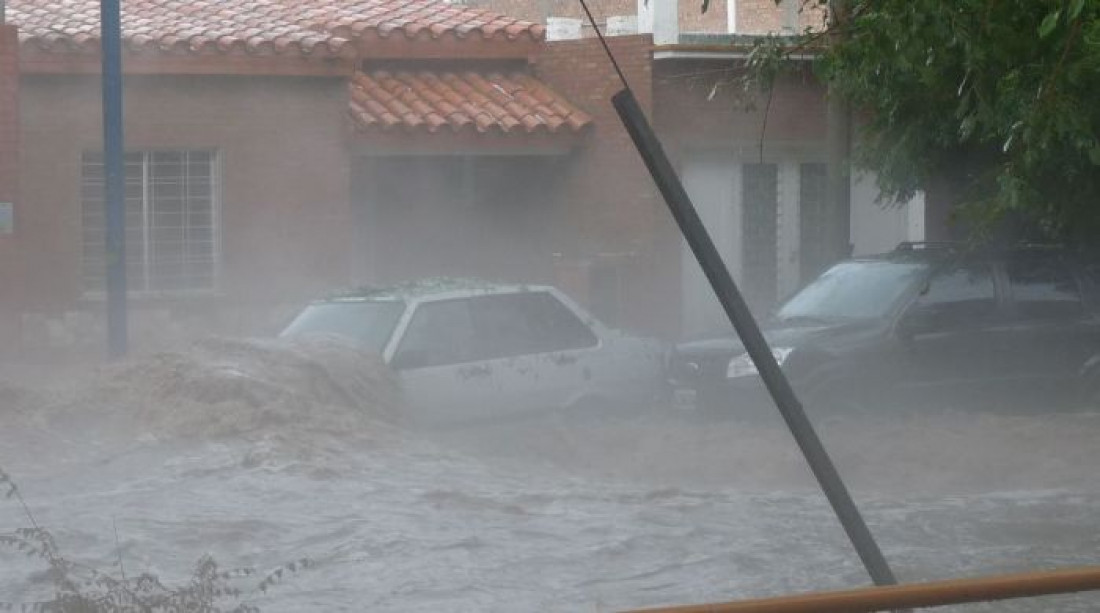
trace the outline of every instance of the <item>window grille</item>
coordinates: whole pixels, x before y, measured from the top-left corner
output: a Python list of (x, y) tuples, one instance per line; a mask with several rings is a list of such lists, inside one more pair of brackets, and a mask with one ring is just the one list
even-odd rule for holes
[[(207, 291), (215, 289), (219, 250), (217, 193), (218, 183), (216, 152), (207, 150), (130, 152), (125, 155), (125, 207), (126, 269), (128, 288), (131, 292), (170, 292)], [(89, 152), (82, 155), (83, 277), (85, 290), (91, 292), (103, 291), (106, 271), (104, 193), (104, 167), (102, 154)]]
[(827, 166), (821, 163), (803, 163), (800, 168), (799, 216), (800, 220), (800, 260), (799, 264), (800, 282), (805, 283), (815, 278), (824, 268), (828, 261), (827, 247), (828, 241), (827, 178)]
[(744, 164), (742, 168), (742, 271), (747, 298), (751, 306), (762, 312), (773, 307), (777, 297), (778, 260), (777, 255), (778, 215), (778, 166), (774, 164)]

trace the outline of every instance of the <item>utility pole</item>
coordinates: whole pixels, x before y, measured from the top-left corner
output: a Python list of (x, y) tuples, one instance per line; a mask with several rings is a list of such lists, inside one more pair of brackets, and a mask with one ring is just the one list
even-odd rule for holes
[(125, 248), (125, 225), (122, 102), (121, 41), (120, 0), (100, 0), (101, 22), (102, 84), (104, 142), (105, 216), (107, 319), (108, 356), (113, 359), (124, 357), (128, 351), (127, 288)]
[[(828, 215), (826, 224), (828, 229), (828, 244), (826, 250), (828, 261), (823, 263), (827, 265), (849, 256), (851, 251), (851, 180), (850, 165), (851, 143), (851, 108), (830, 83), (827, 94), (826, 120), (827, 124), (827, 173)], [(837, 44), (844, 36), (842, 31), (847, 15), (847, 0), (829, 0), (829, 12), (830, 44)]]

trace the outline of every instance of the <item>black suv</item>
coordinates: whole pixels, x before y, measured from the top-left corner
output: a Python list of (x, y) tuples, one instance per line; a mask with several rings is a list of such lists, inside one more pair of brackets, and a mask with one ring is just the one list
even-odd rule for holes
[[(1039, 410), (1080, 402), (1083, 394), (1095, 393), (1100, 347), (1100, 266), (1059, 248), (1029, 246), (997, 251), (978, 251), (938, 244), (904, 243), (893, 252), (838, 262), (784, 303), (762, 326), (775, 355), (810, 415), (860, 411), (886, 412), (900, 408), (1009, 408)], [(745, 416), (773, 408), (756, 370), (732, 330), (729, 337), (680, 343), (670, 354), (667, 366), (678, 404), (704, 412)]]

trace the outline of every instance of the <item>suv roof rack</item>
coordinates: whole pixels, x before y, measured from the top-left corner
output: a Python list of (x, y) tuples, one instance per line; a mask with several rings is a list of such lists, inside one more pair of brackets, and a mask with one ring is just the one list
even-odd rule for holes
[(950, 249), (958, 247), (960, 243), (948, 241), (902, 241), (895, 249), (895, 251), (913, 251), (933, 249)]

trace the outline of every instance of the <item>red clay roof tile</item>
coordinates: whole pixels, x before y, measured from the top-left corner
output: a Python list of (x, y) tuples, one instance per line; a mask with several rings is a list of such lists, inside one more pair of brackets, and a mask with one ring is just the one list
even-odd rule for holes
[[(341, 56), (353, 54), (355, 40), (399, 36), (419, 40), (432, 40), (448, 37), (461, 39), (542, 40), (546, 34), (544, 26), (437, 0), (121, 0), (123, 37), (129, 50), (168, 53), (263, 53), (293, 55)], [(51, 52), (97, 52), (99, 45), (99, 0), (7, 0), (7, 21), (20, 27), (20, 37), (24, 44), (32, 44)]]
[(453, 132), (469, 129), (484, 133), (581, 131), (593, 122), (591, 117), (571, 104), (544, 84), (529, 75), (518, 73), (506, 75), (500, 73), (409, 71), (393, 72), (378, 70), (355, 73), (350, 82), (351, 104), (350, 113), (359, 131), (390, 130), (398, 128), (408, 131), (425, 130), (432, 133), (448, 127)]

